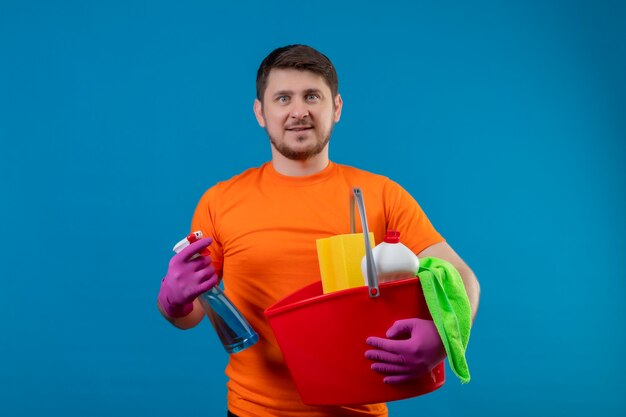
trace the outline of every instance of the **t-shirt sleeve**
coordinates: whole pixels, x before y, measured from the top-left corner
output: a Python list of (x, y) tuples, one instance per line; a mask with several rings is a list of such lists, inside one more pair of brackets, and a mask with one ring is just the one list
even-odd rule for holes
[(212, 263), (219, 277), (222, 275), (223, 263), (223, 250), (221, 242), (219, 238), (216, 226), (217, 224), (217, 202), (220, 200), (217, 198), (218, 190), (218, 186), (214, 186), (204, 193), (196, 207), (192, 220), (191, 231), (202, 231), (204, 237), (209, 237), (214, 240), (209, 247)]
[(383, 189), (388, 230), (396, 230), (400, 232), (400, 241), (415, 253), (419, 253), (426, 248), (436, 243), (443, 242), (444, 238), (439, 234), (415, 199), (403, 188), (398, 184), (391, 180), (387, 180)]

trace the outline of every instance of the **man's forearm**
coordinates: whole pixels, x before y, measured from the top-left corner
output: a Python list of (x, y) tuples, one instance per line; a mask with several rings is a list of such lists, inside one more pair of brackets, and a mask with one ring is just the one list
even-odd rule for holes
[(465, 265), (460, 267), (456, 267), (462, 279), (468, 298), (470, 305), (472, 322), (474, 321), (479, 306), (480, 292), (480, 287), (477, 279), (474, 273), (468, 266)]

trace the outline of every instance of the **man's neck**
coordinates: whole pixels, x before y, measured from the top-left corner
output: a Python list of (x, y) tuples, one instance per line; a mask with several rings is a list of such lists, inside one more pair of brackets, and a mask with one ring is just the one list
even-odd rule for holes
[(285, 157), (272, 147), (272, 164), (275, 170), (282, 175), (294, 177), (312, 175), (320, 172), (326, 168), (329, 163), (328, 148), (325, 149), (317, 155), (314, 156), (306, 160), (292, 160)]

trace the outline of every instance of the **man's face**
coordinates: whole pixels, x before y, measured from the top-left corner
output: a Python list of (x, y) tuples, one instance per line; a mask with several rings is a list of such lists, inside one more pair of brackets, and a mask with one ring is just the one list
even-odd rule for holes
[(321, 76), (313, 72), (290, 69), (275, 69), (270, 70), (262, 103), (257, 99), (254, 104), (255, 115), (260, 126), (265, 128), (272, 144), (280, 154), (291, 160), (305, 160), (318, 154), (325, 149), (329, 141), (335, 123), (339, 121), (341, 113), (342, 101), (338, 94), (333, 100), (330, 88)]

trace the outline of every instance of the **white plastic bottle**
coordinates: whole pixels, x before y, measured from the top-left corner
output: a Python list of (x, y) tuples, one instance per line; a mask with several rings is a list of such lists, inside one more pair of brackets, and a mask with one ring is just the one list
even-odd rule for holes
[[(393, 230), (388, 230), (382, 242), (372, 249), (373, 256), (379, 283), (381, 283), (415, 277), (419, 268), (419, 259), (411, 250), (400, 242), (400, 232)], [(362, 274), (367, 284), (367, 275), (366, 258), (364, 257), (361, 263)]]

